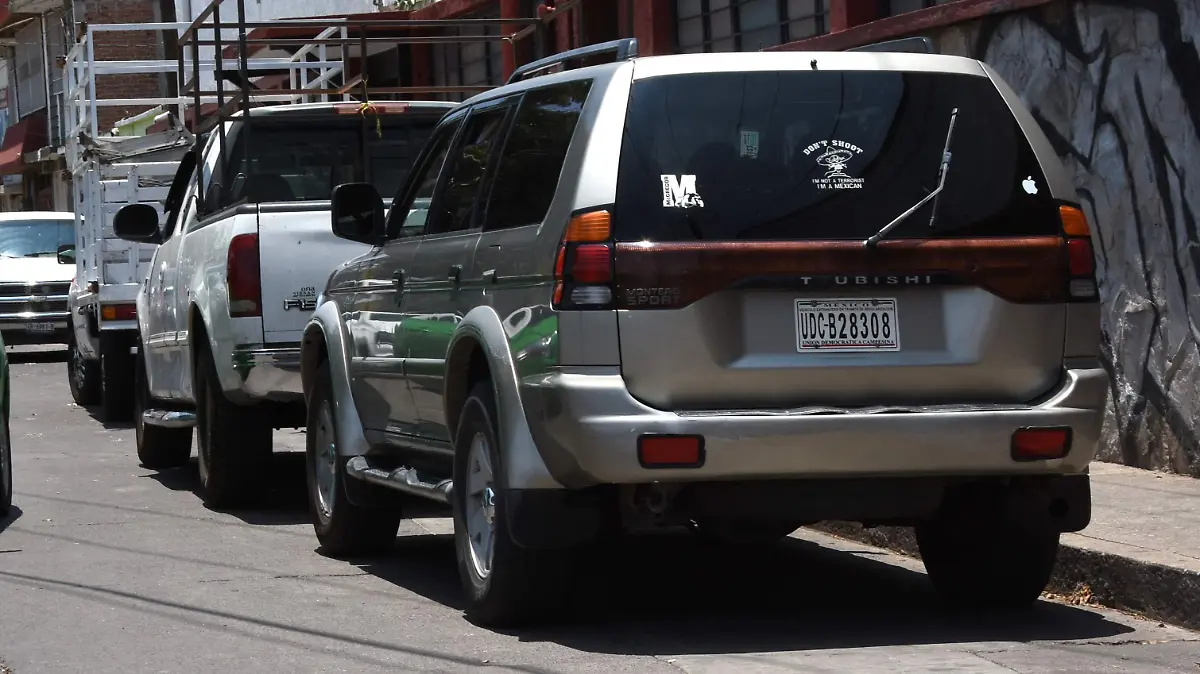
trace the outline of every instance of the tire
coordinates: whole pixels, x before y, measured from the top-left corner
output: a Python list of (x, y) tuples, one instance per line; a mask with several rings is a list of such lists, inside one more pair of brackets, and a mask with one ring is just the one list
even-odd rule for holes
[[(522, 549), (511, 537), (505, 508), (506, 492), (493, 480), (473, 481), (470, 476), (490, 471), (492, 476), (502, 475), (502, 453), (498, 441), (495, 423), (497, 418), (491, 382), (485, 381), (476, 384), (464, 404), (456, 437), (452, 499), (455, 545), (460, 577), (466, 597), (467, 618), (482, 626), (505, 627), (549, 619), (563, 607), (571, 563), (570, 551)], [(489, 509), (490, 516), (491, 560), (486, 560), (486, 545), (481, 554), (473, 550), (470, 517), (483, 517), (473, 526), (486, 525)], [(490, 498), (492, 508), (480, 508)], [(485, 458), (489, 467), (480, 465)], [(467, 504), (479, 498), (479, 504)]]
[(217, 510), (250, 505), (262, 494), (262, 483), (271, 459), (273, 428), (256, 406), (241, 406), (229, 401), (221, 389), (213, 358), (205, 339), (195, 361), (196, 367), (195, 383), (197, 408), (197, 439), (201, 498), (206, 505)]
[(68, 358), (67, 367), (70, 392), (73, 399), (77, 405), (85, 407), (95, 405), (101, 402), (102, 396), (100, 362), (84, 358), (76, 339), (73, 326), (68, 326)]
[(1046, 587), (1054, 568), (1059, 542), (1059, 533), (1045, 530), (1019, 529), (1012, 524), (936, 520), (919, 525), (916, 529), (917, 542), (925, 568), (936, 590), (952, 604), (974, 608), (1009, 609), (1027, 608), (1036, 602)]
[(6, 415), (0, 428), (0, 518), (7, 516), (11, 508), (13, 493), (13, 475), (11, 445), (8, 419)]
[(136, 431), (137, 452), (140, 463), (143, 467), (154, 470), (175, 468), (186, 464), (191, 456), (192, 428), (166, 428), (144, 424), (142, 411), (153, 406), (145, 370), (145, 358), (140, 347), (135, 366), (134, 422)]
[(324, 554), (338, 558), (365, 556), (386, 552), (394, 545), (402, 515), (400, 508), (371, 508), (355, 505), (348, 500), (344, 484), (346, 459), (338, 454), (336, 442), (336, 421), (333, 414), (333, 400), (329, 364), (325, 361), (317, 371), (307, 415), (306, 467), (309, 503), (315, 532)]
[(101, 334), (101, 355), (100, 368), (103, 387), (101, 409), (103, 421), (107, 423), (123, 423), (132, 421), (135, 394), (133, 368), (134, 360), (130, 352), (131, 342), (123, 335), (107, 335)]

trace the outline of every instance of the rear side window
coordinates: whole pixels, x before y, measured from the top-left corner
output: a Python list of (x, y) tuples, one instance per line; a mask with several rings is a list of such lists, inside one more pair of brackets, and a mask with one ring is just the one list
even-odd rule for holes
[(530, 91), (523, 98), (500, 160), (488, 203), (484, 228), (490, 230), (510, 228), (539, 223), (544, 219), (556, 192), (565, 159), (582, 110), (591, 88), (591, 80), (571, 82)]
[(506, 105), (473, 113), (467, 120), (462, 140), (446, 167), (447, 173), (440, 197), (430, 214), (432, 220), (426, 234), (461, 231), (471, 228), (477, 199), (484, 180), (486, 170), (498, 144), (504, 136), (512, 107)]
[(633, 86), (620, 159), (615, 221), (616, 237), (628, 241), (759, 240), (864, 240), (917, 203), (935, 189), (953, 109), (958, 110), (951, 146), (952, 158), (932, 229), (929, 224), (934, 203), (927, 203), (890, 233), (889, 238), (978, 237), (1055, 234), (1059, 231), (1057, 211), (1034, 153), (1002, 97), (986, 77), (939, 73), (860, 71), (786, 71), (689, 74), (642, 79)]

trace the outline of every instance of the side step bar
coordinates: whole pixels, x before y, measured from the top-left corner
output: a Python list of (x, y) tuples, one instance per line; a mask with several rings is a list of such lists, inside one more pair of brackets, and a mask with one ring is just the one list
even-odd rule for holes
[(372, 467), (364, 456), (350, 458), (346, 465), (347, 476), (408, 494), (449, 504), (452, 487), (452, 480), (444, 479), (435, 483), (428, 480), (415, 469), (402, 467), (391, 471)]
[(143, 412), (143, 423), (147, 425), (168, 428), (191, 428), (195, 426), (196, 422), (196, 417), (194, 412), (184, 411), (177, 411), (153, 409), (148, 409)]

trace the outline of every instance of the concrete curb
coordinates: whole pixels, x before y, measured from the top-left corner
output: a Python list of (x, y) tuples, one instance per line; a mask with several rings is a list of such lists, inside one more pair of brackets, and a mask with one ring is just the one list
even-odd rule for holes
[[(1070, 597), (1081, 597), (1107, 607), (1136, 613), (1152, 619), (1186, 628), (1200, 630), (1200, 572), (1080, 547), (1064, 540), (1060, 548), (1056, 567), (1047, 592)], [(904, 527), (880, 527), (868, 529), (856, 524), (828, 522), (808, 527), (817, 531), (871, 545), (909, 556), (920, 558), (912, 529)]]

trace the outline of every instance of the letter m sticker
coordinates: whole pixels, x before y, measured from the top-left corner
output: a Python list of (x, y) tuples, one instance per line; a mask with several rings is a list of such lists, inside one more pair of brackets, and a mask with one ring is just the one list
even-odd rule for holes
[(661, 175), (663, 198), (663, 206), (667, 208), (682, 208), (703, 207), (704, 203), (697, 192), (695, 175)]

